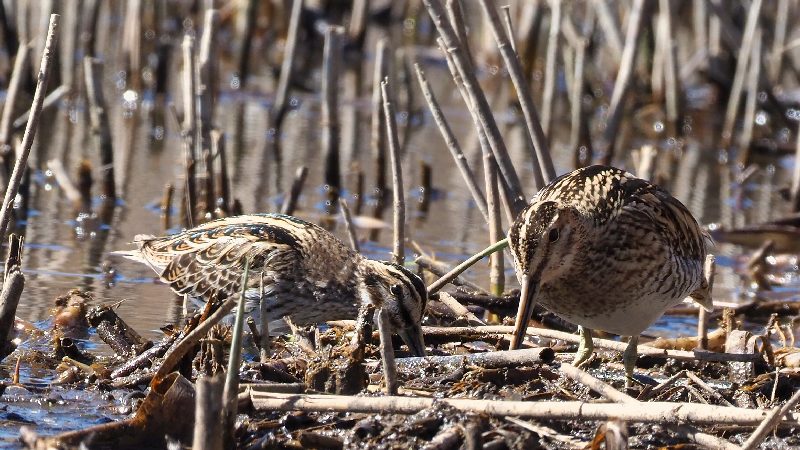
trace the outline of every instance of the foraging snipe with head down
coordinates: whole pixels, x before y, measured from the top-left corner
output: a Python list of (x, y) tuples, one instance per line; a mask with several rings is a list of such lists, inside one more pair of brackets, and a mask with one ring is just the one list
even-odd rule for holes
[(555, 180), (538, 192), (528, 207), (519, 214), (509, 231), (509, 245), (514, 258), (516, 272), (522, 288), (512, 348), (520, 346), (535, 302), (580, 327), (582, 339), (575, 361), (576, 365), (585, 361), (592, 353), (591, 327), (631, 338), (623, 358), (628, 379), (632, 376), (639, 334), (660, 317), (666, 309), (679, 303), (689, 296), (709, 310), (712, 306), (703, 269), (706, 252), (704, 234), (686, 207), (664, 190), (627, 172), (611, 167), (596, 165), (573, 171)]
[(246, 261), (250, 260), (250, 274), (246, 294), (248, 298), (258, 297), (263, 279), (263, 293), (271, 320), (289, 315), (294, 323), (302, 325), (355, 317), (360, 307), (370, 305), (388, 312), (390, 323), (415, 355), (424, 356), (425, 348), (420, 325), (427, 299), (427, 290), (421, 279), (404, 267), (392, 263), (367, 259), (347, 246), (332, 234), (318, 226), (287, 215), (275, 214), (255, 214), (218, 219), (171, 236), (159, 237), (141, 235), (134, 238), (138, 250), (116, 253), (128, 258), (149, 264), (176, 293), (218, 302), (241, 292), (241, 281)]

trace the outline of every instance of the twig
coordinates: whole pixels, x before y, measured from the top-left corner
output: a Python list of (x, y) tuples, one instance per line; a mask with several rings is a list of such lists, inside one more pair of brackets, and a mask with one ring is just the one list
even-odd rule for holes
[[(47, 110), (54, 106), (56, 106), (64, 95), (70, 92), (69, 87), (65, 85), (62, 85), (51, 91), (44, 99), (42, 106), (42, 111)], [(30, 114), (30, 109), (14, 119), (12, 130), (16, 132), (23, 130), (27, 123), (28, 118)]]
[(23, 137), (20, 150), (7, 186), (0, 213), (0, 241), (4, 237), (10, 221), (14, 200), (17, 196), (24, 173), (27, 168), (27, 160), (30, 153), (38, 126), (47, 84), (50, 74), (57, 38), (56, 34), (60, 16), (53, 13), (50, 17), (48, 30), (40, 65), (34, 97), (32, 103), (30, 116)]
[(624, 111), (624, 105), (627, 92), (630, 86), (633, 73), (637, 46), (643, 20), (644, 0), (634, 0), (631, 10), (628, 16), (628, 23), (624, 48), (608, 111), (608, 116), (605, 136), (608, 146), (604, 160), (605, 164), (612, 164), (617, 140), (617, 135)]
[[(611, 418), (640, 423), (680, 424), (688, 422), (700, 424), (727, 425), (755, 425), (761, 422), (766, 415), (765, 411), (709, 405), (663, 402), (652, 402), (632, 404), (606, 404), (577, 401), (542, 401), (536, 402), (475, 399), (432, 398), (387, 396), (379, 397), (360, 397), (329, 395), (302, 395), (252, 392), (251, 397), (254, 407), (258, 410), (281, 411), (323, 411), (346, 412), (353, 414), (413, 414), (438, 404), (444, 404), (461, 411), (496, 416), (514, 416), (558, 420), (607, 420)], [(800, 418), (799, 413), (790, 413), (787, 420), (780, 424), (786, 426), (795, 426)]]
[(232, 332), (232, 337), (223, 395), (223, 434), (228, 437), (225, 441), (233, 438), (234, 424), (237, 413), (238, 405), (237, 397), (239, 378), (239, 369), (241, 362), (242, 342), (244, 325), (244, 321), (246, 297), (245, 293), (248, 287), (248, 282), (251, 259), (246, 259), (244, 267), (241, 291), (238, 299), (236, 316)]
[(798, 389), (788, 401), (784, 405), (775, 408), (766, 416), (753, 433), (741, 447), (744, 450), (751, 450), (757, 448), (766, 437), (779, 423), (784, 415), (786, 415), (800, 400), (800, 389)]
[[(423, 269), (430, 272), (438, 277), (445, 275), (450, 269), (445, 263), (437, 261), (419, 251), (422, 256), (419, 256), (414, 262)], [(490, 295), (488, 291), (474, 283), (467, 280), (457, 277), (449, 281), (458, 286), (464, 286), (469, 288), (475, 292), (486, 295)]]
[(386, 130), (389, 146), (389, 151), (392, 168), (393, 192), (393, 216), (394, 220), (393, 227), (394, 233), (392, 258), (395, 263), (402, 265), (405, 260), (404, 248), (405, 234), (404, 230), (405, 224), (405, 203), (401, 163), (399, 154), (400, 148), (397, 130), (393, 100), (390, 96), (388, 84), (388, 79), (381, 82), (384, 115), (386, 123)]
[(438, 295), (439, 301), (444, 304), (459, 318), (464, 317), (467, 321), (469, 325), (473, 326), (486, 325), (483, 321), (478, 318), (451, 295), (445, 292), (440, 292)]
[(346, 199), (339, 197), (339, 203), (340, 209), (347, 233), (351, 247), (357, 252), (361, 252), (360, 251), (358, 240), (352, 220), (351, 214), (347, 203)]
[(503, 249), (508, 246), (508, 242), (506, 238), (491, 245), (485, 249), (469, 258), (451, 270), (446, 274), (427, 287), (429, 295), (432, 295), (437, 292), (448, 283), (477, 262), (486, 256)]

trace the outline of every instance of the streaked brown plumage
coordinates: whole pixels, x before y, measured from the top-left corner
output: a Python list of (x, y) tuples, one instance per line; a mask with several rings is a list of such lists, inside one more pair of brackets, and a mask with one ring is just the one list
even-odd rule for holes
[(276, 214), (253, 214), (219, 219), (173, 235), (164, 237), (137, 236), (135, 240), (139, 250), (119, 254), (150, 265), (175, 292), (206, 300), (221, 300), (240, 293), (245, 262), (250, 259), (250, 274), (247, 289), (247, 297), (257, 297), (262, 281), (269, 316), (275, 319), (289, 315), (296, 324), (311, 324), (330, 320), (353, 319), (362, 305), (370, 304), (389, 313), (390, 322), (414, 353), (423, 355), (424, 349), (420, 325), (427, 298), (425, 286), (419, 277), (399, 265), (368, 259), (352, 250), (333, 235), (320, 227), (291, 216)]
[[(538, 193), (527, 208), (519, 214), (509, 231), (509, 245), (514, 257), (517, 275), (523, 288), (513, 348), (519, 347), (534, 301), (569, 321), (588, 329), (593, 328), (632, 337), (626, 356), (626, 371), (632, 373), (637, 336), (660, 317), (664, 311), (690, 295), (708, 309), (711, 305), (703, 270), (706, 237), (685, 206), (663, 189), (616, 168), (597, 165), (576, 170), (556, 179)], [(587, 358), (586, 347), (591, 348), (589, 333), (585, 334), (578, 360)]]

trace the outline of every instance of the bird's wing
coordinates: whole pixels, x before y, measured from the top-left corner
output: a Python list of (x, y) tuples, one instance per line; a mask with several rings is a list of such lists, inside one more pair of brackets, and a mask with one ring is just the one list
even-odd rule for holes
[[(286, 271), (297, 259), (294, 248), (286, 244), (263, 240), (259, 236), (244, 234), (210, 236), (206, 233), (182, 234), (175, 237), (153, 240), (142, 242), (140, 251), (144, 259), (151, 261), (166, 262), (159, 276), (177, 293), (213, 300), (227, 298), (240, 292), (245, 263), (250, 260), (250, 270), (252, 275), (266, 271)], [(254, 285), (258, 277), (253, 276), (249, 279)]]

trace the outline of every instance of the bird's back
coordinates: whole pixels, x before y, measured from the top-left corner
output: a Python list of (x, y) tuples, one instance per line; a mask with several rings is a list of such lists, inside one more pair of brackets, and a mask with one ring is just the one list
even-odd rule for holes
[(346, 285), (361, 257), (330, 233), (318, 226), (290, 216), (275, 214), (254, 214), (218, 219), (171, 236), (159, 237), (141, 236), (136, 239), (137, 251), (122, 253), (125, 257), (146, 262), (178, 293), (205, 298), (227, 297), (240, 291), (245, 263), (249, 260), (251, 273), (249, 286), (258, 286), (263, 275), (268, 289), (275, 295), (294, 294), (299, 297), (306, 295), (314, 296), (316, 287), (323, 289), (329, 286)]

